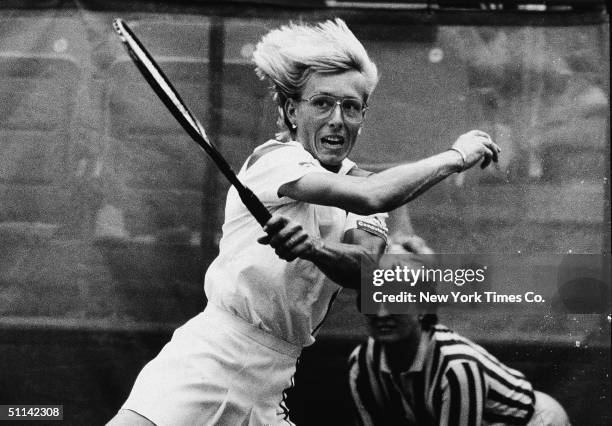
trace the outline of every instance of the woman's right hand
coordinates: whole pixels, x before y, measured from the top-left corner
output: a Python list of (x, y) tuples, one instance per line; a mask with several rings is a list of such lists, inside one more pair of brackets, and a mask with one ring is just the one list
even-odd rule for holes
[(257, 240), (260, 244), (269, 245), (274, 249), (276, 254), (282, 259), (291, 262), (297, 258), (308, 259), (310, 254), (312, 253), (316, 244), (315, 240), (309, 237), (300, 224), (283, 216), (277, 215), (273, 215), (271, 219), (266, 223), (263, 229), (267, 235), (261, 237)]
[(463, 166), (463, 170), (467, 170), (475, 165), (483, 158), (485, 158), (481, 165), (483, 169), (489, 165), (492, 161), (497, 163), (499, 154), (501, 150), (498, 145), (494, 143), (488, 134), (479, 130), (472, 130), (460, 136), (451, 147), (463, 153), (465, 157)]

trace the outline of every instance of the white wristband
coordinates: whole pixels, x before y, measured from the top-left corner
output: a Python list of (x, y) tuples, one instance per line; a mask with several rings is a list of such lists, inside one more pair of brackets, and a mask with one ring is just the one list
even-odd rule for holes
[(466, 155), (465, 155), (463, 151), (458, 148), (454, 147), (452, 147), (448, 149), (451, 150), (452, 150), (460, 154), (460, 155), (462, 159), (462, 166), (460, 172), (464, 171), (466, 167), (467, 161)]

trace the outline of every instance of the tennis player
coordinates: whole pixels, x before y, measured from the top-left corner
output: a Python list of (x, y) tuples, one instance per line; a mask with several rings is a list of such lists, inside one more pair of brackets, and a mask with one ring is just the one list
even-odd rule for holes
[(283, 394), (291, 385), (297, 359), (303, 347), (313, 343), (315, 334), (340, 287), (359, 286), (360, 263), (366, 261), (375, 262), (384, 249), (386, 230), (382, 213), (402, 205), (446, 177), (483, 161), (483, 166), (497, 160), (499, 149), (486, 133), (473, 131), (459, 137), (449, 150), (429, 158), (374, 174), (360, 170), (347, 158), (355, 144), (368, 108), (367, 102), (378, 81), (378, 71), (361, 44), (340, 19), (315, 25), (291, 24), (269, 32), (258, 44), (254, 53), (257, 74), (271, 82), (284, 132), (255, 149), (238, 174), (274, 215), (262, 230), (231, 188), (228, 193), (219, 254), (206, 273), (204, 287), (209, 302), (204, 311), (176, 330), (171, 340), (140, 373), (125, 404), (110, 425), (265, 425), (290, 424)]

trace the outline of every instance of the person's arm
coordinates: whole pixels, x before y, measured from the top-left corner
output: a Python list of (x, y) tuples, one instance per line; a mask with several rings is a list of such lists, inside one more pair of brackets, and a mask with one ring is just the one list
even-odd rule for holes
[(439, 426), (480, 426), (482, 423), (483, 412), (486, 400), (486, 391), (482, 372), (477, 364), (473, 362), (464, 361), (456, 363), (446, 371), (444, 376), (441, 403), (439, 410), (436, 414)]
[(298, 257), (312, 262), (330, 279), (343, 287), (356, 289), (360, 288), (360, 272), (362, 266), (376, 265), (386, 246), (386, 241), (381, 237), (360, 229), (351, 229), (346, 232), (342, 243), (326, 242), (308, 235), (299, 224), (281, 216), (273, 216), (263, 228), (267, 235), (258, 239), (258, 243), (271, 245), (279, 257), (287, 261), (292, 261)]
[(359, 289), (361, 280), (361, 269), (375, 267), (384, 251), (387, 243), (383, 238), (360, 229), (352, 229), (346, 232), (342, 243), (329, 243), (318, 239), (311, 253), (304, 258), (312, 261), (325, 275), (338, 284), (347, 288)]
[(472, 131), (460, 136), (453, 146), (457, 151), (450, 150), (416, 162), (398, 166), (367, 176), (344, 176), (328, 173), (310, 173), (297, 180), (282, 185), (278, 191), (279, 195), (310, 203), (338, 207), (359, 214), (365, 215), (392, 210), (413, 199), (437, 183), (453, 173), (468, 169), (484, 158), (482, 167), (486, 167), (491, 161), (497, 161), (500, 150), (485, 132)]

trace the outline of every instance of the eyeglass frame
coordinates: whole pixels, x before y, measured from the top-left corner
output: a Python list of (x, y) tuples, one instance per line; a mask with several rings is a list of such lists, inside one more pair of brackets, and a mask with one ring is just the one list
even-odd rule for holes
[[(329, 117), (336, 110), (336, 105), (340, 105), (340, 110), (344, 119), (352, 123), (356, 124), (360, 124), (364, 121), (366, 112), (369, 108), (368, 103), (358, 98), (352, 97), (344, 97), (340, 98), (335, 96), (323, 93), (317, 93), (308, 98), (300, 98), (299, 101), (302, 102), (307, 102), (311, 103), (313, 98), (319, 96), (325, 96), (334, 99), (334, 106), (330, 109), (325, 118)], [(346, 100), (357, 100), (363, 104), (361, 112), (361, 118), (358, 122), (347, 118), (343, 108), (342, 107), (342, 103)], [(320, 117), (323, 118), (323, 115)]]

